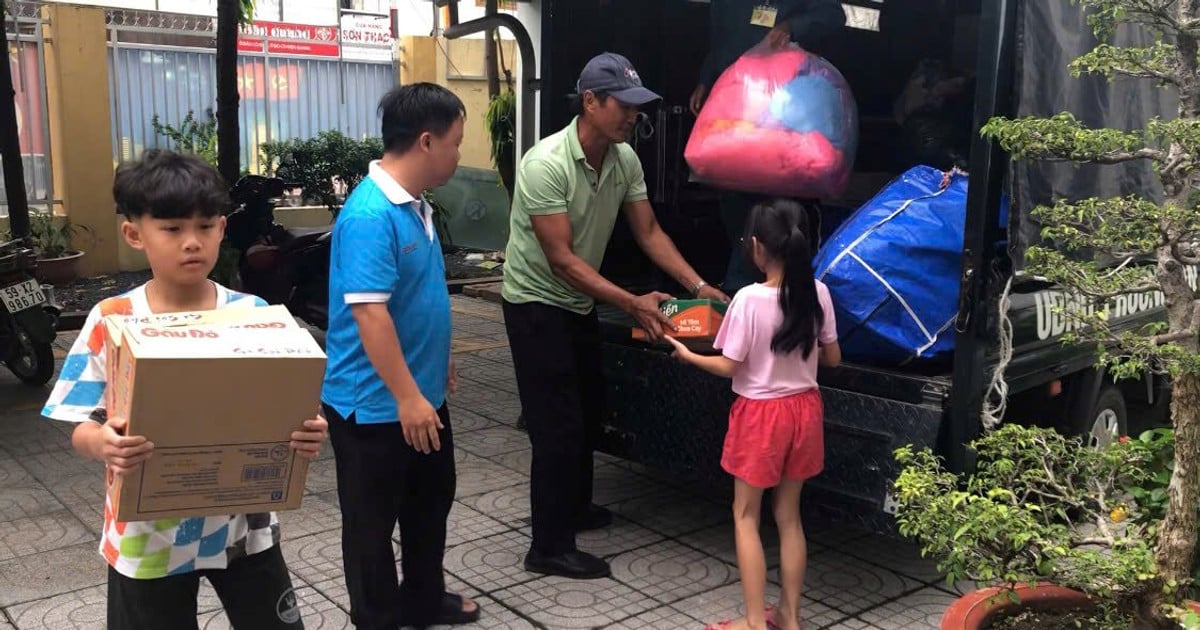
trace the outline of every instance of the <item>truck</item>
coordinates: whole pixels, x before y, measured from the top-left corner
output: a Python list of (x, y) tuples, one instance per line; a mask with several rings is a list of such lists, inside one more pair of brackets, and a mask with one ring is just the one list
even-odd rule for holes
[[(1141, 424), (1161, 423), (1169, 402), (1170, 384), (1158, 376), (1116, 382), (1097, 362), (1097, 347), (1062, 342), (1076, 324), (1069, 311), (1096, 306), (1023, 271), (1023, 251), (1039, 237), (1031, 209), (1058, 197), (1076, 198), (1143, 191), (1153, 180), (1147, 164), (1087, 167), (1014, 163), (977, 132), (993, 115), (1047, 115), (1069, 109), (1088, 124), (1128, 128), (1158, 114), (1168, 118), (1173, 104), (1158, 92), (1070, 76), (1067, 63), (1095, 45), (1085, 14), (1068, 0), (844, 0), (847, 24), (819, 53), (843, 72), (859, 105), (860, 139), (854, 177), (843, 198), (820, 200), (824, 234), (905, 168), (939, 159), (944, 170), (958, 165), (969, 173), (953, 358), (943, 363), (884, 367), (852, 361), (818, 375), (825, 407), (825, 470), (806, 485), (806, 511), (877, 531), (894, 532), (892, 484), (899, 472), (893, 451), (904, 444), (934, 449), (954, 472), (970, 471), (973, 464), (969, 443), (980, 434), (985, 403), (999, 402), (988, 386), (999, 366), (1007, 384), (1005, 421), (1045, 424), (1101, 447)], [(540, 0), (540, 75), (523, 84), (527, 96), (537, 89), (540, 135), (551, 133), (571, 121), (567, 98), (584, 63), (600, 51), (620, 52), (631, 60), (647, 86), (664, 96), (662, 104), (642, 117), (630, 142), (642, 158), (656, 216), (686, 257), (704, 278), (720, 280), (731, 252), (717, 213), (714, 190), (692, 180), (682, 154), (694, 119), (686, 106), (705, 54), (710, 26), (707, 2), (676, 0)], [(713, 480), (723, 474), (718, 465), (732, 394), (728, 383), (671, 359), (669, 347), (649, 345), (630, 334), (635, 322), (614, 308), (598, 307), (604, 338), (600, 360), (606, 378), (608, 411), (599, 450), (681, 476)], [(956, 111), (935, 108), (924, 129), (899, 123), (897, 102), (915, 73), (931, 67), (952, 69), (971, 87)], [(652, 267), (620, 220), (600, 271), (631, 292), (687, 293)], [(1162, 296), (1121, 296), (1107, 305), (1115, 328), (1139, 327), (1163, 317)], [(448, 37), (479, 29), (477, 25), (452, 25)], [(1011, 353), (1002, 353), (1001, 334), (1011, 334)], [(1012, 202), (1002, 223), (1002, 196)]]

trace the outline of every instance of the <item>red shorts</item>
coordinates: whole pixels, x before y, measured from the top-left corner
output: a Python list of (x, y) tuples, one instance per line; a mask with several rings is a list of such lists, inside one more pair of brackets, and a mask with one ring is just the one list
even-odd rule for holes
[(760, 400), (738, 397), (731, 409), (721, 463), (724, 470), (754, 487), (763, 488), (776, 487), (784, 478), (801, 482), (822, 472), (824, 459), (823, 438), (823, 406), (819, 391), (815, 389), (803, 393), (781, 398)]

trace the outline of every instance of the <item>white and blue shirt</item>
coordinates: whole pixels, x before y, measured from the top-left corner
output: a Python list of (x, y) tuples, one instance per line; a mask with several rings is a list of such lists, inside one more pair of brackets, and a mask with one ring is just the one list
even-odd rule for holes
[(327, 367), (321, 399), (345, 419), (354, 414), (356, 422), (366, 424), (398, 422), (397, 402), (368, 358), (351, 311), (351, 304), (386, 303), (406, 362), (422, 395), (436, 409), (445, 403), (450, 353), (451, 327), (450, 303), (441, 246), (434, 228), (429, 204), (405, 191), (377, 162), (371, 162), (369, 174), (353, 191), (339, 213), (333, 230), (330, 269), (329, 325), (326, 342)]

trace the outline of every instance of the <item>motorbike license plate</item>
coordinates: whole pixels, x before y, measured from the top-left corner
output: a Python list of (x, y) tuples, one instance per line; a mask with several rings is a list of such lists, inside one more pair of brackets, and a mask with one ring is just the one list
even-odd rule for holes
[(20, 283), (0, 288), (0, 299), (8, 312), (15, 313), (46, 303), (46, 298), (41, 288), (36, 280), (28, 280)]

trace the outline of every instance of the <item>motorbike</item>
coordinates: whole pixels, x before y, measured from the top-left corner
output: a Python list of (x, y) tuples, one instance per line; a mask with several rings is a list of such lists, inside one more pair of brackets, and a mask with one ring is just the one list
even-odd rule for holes
[(34, 275), (37, 265), (37, 255), (22, 238), (0, 243), (0, 359), (21, 382), (31, 386), (43, 386), (54, 376), (55, 362), (52, 345), (56, 337), (58, 319), (61, 314), (61, 307), (53, 302)]
[(225, 241), (238, 253), (237, 269), (232, 288), (261, 297), (269, 303), (285, 305), (293, 315), (322, 330), (326, 330), (328, 323), (328, 278), (332, 228), (286, 228), (275, 221), (274, 209), (286, 190), (295, 186), (278, 178), (248, 175), (238, 180), (229, 193), (236, 207), (227, 218)]

